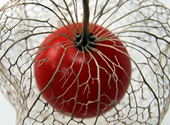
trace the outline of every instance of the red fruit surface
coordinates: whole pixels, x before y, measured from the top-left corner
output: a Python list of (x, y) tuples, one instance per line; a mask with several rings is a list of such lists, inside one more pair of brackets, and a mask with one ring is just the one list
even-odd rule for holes
[[(81, 51), (75, 47), (74, 40), (77, 33), (76, 32), (75, 26), (72, 24), (69, 26), (62, 27), (49, 35), (43, 42), (37, 53), (37, 57), (35, 61), (34, 69), (36, 82), (38, 87), (46, 101), (59, 112), (61, 112), (67, 115), (72, 115), (75, 117), (81, 117), (90, 118), (104, 113), (110, 110), (122, 99), (125, 94), (130, 82), (131, 70), (131, 63), (126, 49), (122, 42), (114, 35), (108, 30), (103, 28), (98, 25), (95, 26), (92, 33), (96, 38), (97, 42), (95, 44), (94, 48)], [(80, 23), (76, 25), (80, 33), (82, 24)], [(67, 34), (72, 40), (65, 36)], [(94, 24), (90, 24), (91, 27)]]

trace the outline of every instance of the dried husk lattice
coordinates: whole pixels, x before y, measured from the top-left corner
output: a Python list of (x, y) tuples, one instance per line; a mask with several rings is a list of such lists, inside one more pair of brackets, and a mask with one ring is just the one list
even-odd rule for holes
[(82, 7), (82, 1), (72, 0), (13, 0), (4, 5), (0, 10), (0, 82), (0, 89), (7, 98), (13, 105), (17, 113), (17, 124), (30, 125), (39, 125), (80, 124), (98, 124), (96, 125), (113, 124), (117, 125), (126, 124), (132, 124), (136, 125), (143, 124), (160, 124), (169, 106), (170, 92), (170, 27), (170, 10), (156, 0), (89, 0), (90, 14), (90, 22), (105, 27), (114, 33), (122, 41), (129, 53), (132, 66), (132, 74), (129, 87), (123, 99), (110, 111), (105, 114), (89, 119), (80, 119), (64, 115), (54, 109), (43, 99), (42, 94), (37, 89), (35, 81), (33, 68), (37, 50), (46, 36), (63, 26), (73, 23), (75, 24), (82, 21), (83, 12)]

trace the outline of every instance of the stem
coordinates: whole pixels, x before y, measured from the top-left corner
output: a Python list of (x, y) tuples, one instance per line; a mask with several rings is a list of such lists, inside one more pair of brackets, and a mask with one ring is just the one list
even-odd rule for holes
[(81, 37), (82, 41), (83, 42), (85, 43), (82, 43), (86, 45), (89, 40), (89, 18), (90, 14), (89, 9), (89, 0), (83, 0), (83, 15), (84, 13), (83, 17), (82, 32), (81, 36), (82, 34), (82, 39)]
[(82, 0), (83, 4), (83, 20), (81, 32), (80, 35), (78, 32), (75, 40), (75, 42), (76, 48), (80, 50), (81, 52), (84, 47), (88, 49), (92, 48), (90, 47), (95, 47), (95, 45), (90, 43), (96, 42), (95, 41), (95, 36), (94, 38), (92, 33), (89, 33), (89, 18), (90, 14), (89, 5), (89, 0)]

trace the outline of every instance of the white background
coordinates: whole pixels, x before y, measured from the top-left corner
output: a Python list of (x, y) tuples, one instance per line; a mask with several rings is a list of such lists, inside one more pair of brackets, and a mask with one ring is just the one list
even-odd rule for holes
[[(15, 125), (15, 121), (16, 117), (14, 108), (12, 106), (4, 97), (0, 91), (0, 125)], [(161, 125), (166, 125), (170, 124), (169, 120), (170, 116), (170, 108), (169, 110), (165, 116), (163, 122), (162, 121)], [(162, 2), (169, 8), (170, 8), (170, 0), (159, 0)], [(0, 5), (1, 3), (0, 7), (5, 4), (7, 0), (0, 0)]]

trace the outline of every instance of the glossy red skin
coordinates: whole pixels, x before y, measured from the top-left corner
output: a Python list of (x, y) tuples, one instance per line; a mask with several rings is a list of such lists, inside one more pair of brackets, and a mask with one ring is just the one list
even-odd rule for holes
[[(109, 76), (102, 68), (106, 69), (109, 73), (114, 74), (104, 60), (101, 58), (99, 54), (92, 50), (89, 51), (93, 56), (97, 62), (100, 67), (99, 69), (100, 73), (98, 76), (96, 63), (87, 51), (83, 52), (79, 51), (74, 45), (73, 41), (63, 36), (58, 36), (54, 33), (46, 37), (42, 44), (43, 46), (38, 50), (36, 61), (34, 66), (36, 82), (39, 89), (41, 91), (48, 85), (47, 89), (41, 93), (48, 103), (58, 111), (70, 116), (72, 113), (74, 117), (81, 117), (90, 118), (104, 113), (112, 109), (115, 105), (110, 101), (117, 100), (113, 103), (118, 103), (124, 95), (129, 85), (129, 78), (131, 75), (131, 63), (129, 58), (125, 54), (129, 55), (128, 54), (124, 46), (117, 37), (110, 33), (115, 39), (111, 41), (107, 40), (97, 42), (103, 45), (109, 45), (115, 48), (105, 47), (100, 45), (96, 45), (94, 49), (97, 49), (103, 53), (112, 61), (112, 63), (107, 60), (108, 63), (115, 72), (118, 78), (117, 84), (112, 77), (109, 82)], [(74, 38), (68, 31), (65, 27), (61, 27), (60, 30), (61, 31), (57, 30), (54, 32), (59, 33), (63, 32)], [(99, 28), (99, 29), (95, 34), (104, 29), (96, 25), (93, 31)], [(106, 28), (103, 32), (98, 35), (98, 37), (109, 31)], [(38, 61), (48, 58), (46, 61), (38, 62)], [(78, 24), (79, 29), (81, 29), (81, 23)], [(61, 47), (61, 45), (56, 45), (61, 43), (65, 47)], [(71, 28), (75, 29), (73, 25), (71, 23)], [(119, 66), (113, 66), (113, 62), (116, 65), (121, 65)], [(52, 82), (50, 81), (54, 75)], [(64, 57), (63, 54), (64, 50), (65, 52)], [(101, 111), (97, 112), (99, 108)], [(60, 67), (59, 65), (62, 60)], [(92, 60), (89, 62), (90, 58)], [(61, 60), (62, 55), (63, 59)], [(80, 73), (78, 77), (78, 73)], [(39, 55), (38, 53), (41, 52)], [(123, 52), (126, 54), (121, 53)]]

